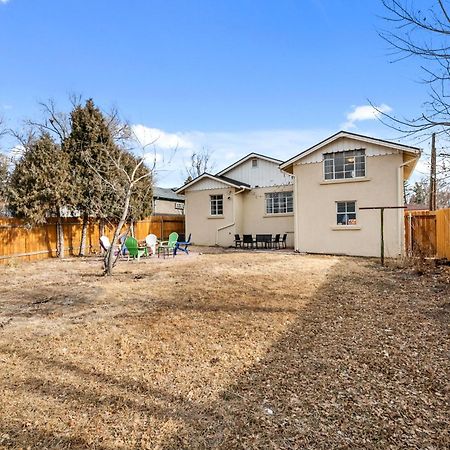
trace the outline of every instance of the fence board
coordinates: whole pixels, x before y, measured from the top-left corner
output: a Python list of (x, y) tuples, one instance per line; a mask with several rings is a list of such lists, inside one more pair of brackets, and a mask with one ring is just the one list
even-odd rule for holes
[[(56, 230), (56, 221), (52, 219), (45, 224), (37, 226), (29, 227), (21, 220), (13, 218), (6, 218), (0, 217), (0, 264), (15, 259), (22, 261), (32, 261), (56, 256), (57, 239)], [(167, 239), (170, 232), (184, 233), (184, 216), (155, 215), (134, 224), (134, 234), (139, 239), (143, 239), (146, 235), (153, 233), (160, 239)], [(79, 218), (64, 218), (63, 224), (66, 252), (70, 255), (77, 254), (81, 240), (82, 222)], [(90, 221), (87, 231), (86, 242), (86, 254), (95, 254), (100, 252), (99, 239), (100, 226), (98, 221)], [(112, 239), (115, 224), (107, 223), (105, 227), (105, 234)]]
[(419, 255), (450, 259), (450, 208), (433, 211), (405, 211), (405, 238), (407, 255)]

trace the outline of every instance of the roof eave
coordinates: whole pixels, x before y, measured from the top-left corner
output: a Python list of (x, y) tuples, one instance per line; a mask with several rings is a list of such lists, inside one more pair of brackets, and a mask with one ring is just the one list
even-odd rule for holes
[(351, 139), (359, 140), (396, 149), (400, 151), (420, 156), (421, 152), (420, 148), (409, 146), (371, 137), (345, 131), (340, 131), (338, 132), (307, 149), (279, 165), (281, 170), (291, 173), (288, 168), (299, 160), (320, 149), (334, 141), (343, 137), (347, 137)]

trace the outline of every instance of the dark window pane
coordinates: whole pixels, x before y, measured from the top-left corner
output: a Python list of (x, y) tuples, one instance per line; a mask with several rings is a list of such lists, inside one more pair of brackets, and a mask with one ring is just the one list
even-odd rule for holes
[(340, 213), (345, 212), (346, 210), (345, 202), (338, 202), (337, 205), (337, 212)]
[(347, 202), (347, 212), (355, 212), (355, 202)]

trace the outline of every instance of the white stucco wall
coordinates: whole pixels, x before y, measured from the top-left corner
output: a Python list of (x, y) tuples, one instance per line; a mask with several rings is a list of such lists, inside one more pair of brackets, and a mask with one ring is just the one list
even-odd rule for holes
[[(296, 178), (295, 212), (296, 212), (297, 249), (302, 252), (341, 254), (367, 256), (380, 256), (380, 210), (358, 210), (363, 206), (402, 206), (403, 173), (400, 167), (403, 162), (403, 154), (396, 150), (375, 152), (367, 146), (356, 143), (353, 147), (347, 141), (344, 146), (341, 142), (334, 149), (332, 144), (326, 148), (321, 149), (320, 153), (357, 148), (366, 148), (366, 177), (362, 180), (342, 180), (325, 182), (323, 178), (323, 166), (321, 154), (310, 155), (307, 160), (294, 164), (294, 174)], [(385, 248), (386, 256), (397, 257), (403, 252), (403, 210), (385, 210), (384, 227)], [(353, 227), (338, 226), (336, 218), (336, 201), (356, 201), (357, 213), (357, 225)]]

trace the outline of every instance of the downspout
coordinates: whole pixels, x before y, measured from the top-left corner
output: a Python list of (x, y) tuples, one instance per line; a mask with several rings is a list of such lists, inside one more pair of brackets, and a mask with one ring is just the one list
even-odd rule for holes
[[(215, 245), (219, 245), (218, 242), (219, 231), (223, 231), (222, 230), (230, 227), (235, 225), (235, 203), (233, 200), (233, 222), (230, 224), (225, 225), (221, 227), (217, 228), (216, 233)], [(241, 186), (241, 189), (238, 191), (233, 194), (235, 195), (241, 193), (246, 190), (246, 188)]]
[(299, 238), (298, 217), (299, 205), (297, 204), (299, 196), (298, 195), (298, 181), (297, 176), (294, 175), (294, 250), (298, 252), (299, 250)]
[[(404, 204), (404, 194), (403, 196), (404, 188), (404, 166), (405, 166), (414, 161), (416, 161), (420, 158), (420, 154), (418, 157), (412, 158), (408, 160), (401, 164), (398, 168), (398, 174), (399, 182), (398, 180), (399, 196), (400, 198), (398, 199), (400, 204)], [(401, 256), (405, 256), (405, 235), (404, 214), (404, 210), (399, 209), (398, 216), (398, 225), (399, 229), (398, 234), (399, 241), (401, 244), (400, 252)]]

